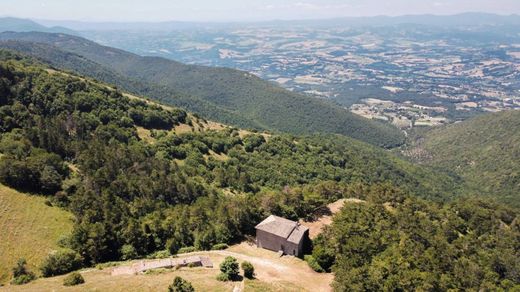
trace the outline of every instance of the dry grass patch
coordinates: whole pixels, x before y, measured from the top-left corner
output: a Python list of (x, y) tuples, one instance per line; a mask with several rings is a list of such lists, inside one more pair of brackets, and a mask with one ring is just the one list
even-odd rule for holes
[(325, 226), (332, 225), (333, 215), (339, 212), (343, 206), (347, 203), (363, 203), (364, 201), (358, 199), (353, 198), (349, 199), (341, 199), (335, 202), (328, 205), (327, 206), (330, 212), (330, 215), (324, 215), (316, 220), (311, 222), (300, 220), (301, 224), (309, 228), (309, 237), (312, 239), (316, 238), (322, 231)]
[(64, 235), (70, 234), (72, 230), (72, 215), (65, 211), (56, 207), (50, 207), (45, 204), (45, 198), (21, 193), (0, 184), (0, 234), (2, 234), (0, 241), (0, 283), (5, 283), (9, 281), (11, 276), (11, 269), (19, 258), (25, 258), (30, 269), (36, 272), (43, 259), (53, 250), (58, 249), (57, 244), (58, 239)]

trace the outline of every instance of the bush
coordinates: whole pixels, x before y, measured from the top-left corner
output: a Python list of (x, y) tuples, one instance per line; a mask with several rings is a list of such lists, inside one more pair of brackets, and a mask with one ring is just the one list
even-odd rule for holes
[(168, 292), (193, 292), (195, 291), (191, 283), (187, 281), (182, 278), (177, 276), (178, 277), (175, 277), (173, 282), (168, 288)]
[(318, 263), (315, 258), (311, 255), (306, 255), (305, 254), (304, 259), (313, 270), (319, 273), (324, 273), (325, 271)]
[(224, 243), (219, 243), (221, 244), (217, 244), (213, 245), (212, 250), (223, 250), (228, 248), (229, 247), (228, 245)]
[(254, 267), (250, 262), (246, 261), (244, 261), (243, 263), (242, 261), (241, 267), (244, 272), (244, 277), (248, 278), (249, 279), (253, 279), (255, 275), (254, 272)]
[(180, 248), (178, 251), (179, 254), (188, 253), (194, 252), (198, 250), (194, 247), (182, 247), (184, 248)]
[(121, 259), (124, 260), (129, 260), (137, 258), (138, 256), (137, 252), (134, 246), (129, 244), (126, 244), (122, 246), (121, 251)]
[(221, 273), (217, 278), (217, 280), (222, 281), (227, 281), (236, 279), (239, 275), (239, 265), (235, 257), (227, 256), (225, 259), (220, 265), (220, 269)]
[(77, 272), (73, 272), (64, 279), (63, 285), (66, 286), (72, 286), (79, 285), (85, 283), (85, 281), (81, 274)]
[(71, 250), (65, 250), (49, 254), (41, 266), (42, 275), (45, 277), (49, 277), (53, 276), (62, 275), (81, 268), (82, 267), (83, 259), (79, 254)]
[(216, 279), (219, 281), (224, 282), (229, 281), (231, 280), (228, 275), (221, 273), (217, 275)]
[(163, 259), (168, 258), (173, 255), (171, 255), (170, 251), (166, 250), (160, 250), (162, 251), (158, 251), (146, 257), (149, 259)]
[(27, 263), (25, 259), (21, 258), (22, 259), (19, 259), (15, 267), (12, 269), (13, 273), (13, 279), (10, 284), (19, 285), (20, 285), (28, 283), (37, 278), (36, 277), (32, 272), (28, 271), (26, 267)]
[(37, 278), (36, 277), (33, 273), (29, 273), (29, 274), (22, 275), (14, 278), (13, 279), (11, 282), (11, 284), (16, 285), (22, 285), (30, 282)]

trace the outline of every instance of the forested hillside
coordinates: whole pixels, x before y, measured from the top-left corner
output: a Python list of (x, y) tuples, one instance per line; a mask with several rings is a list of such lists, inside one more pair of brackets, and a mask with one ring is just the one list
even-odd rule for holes
[(413, 148), (406, 153), (422, 163), (451, 171), (465, 179), (470, 194), (490, 196), (516, 206), (520, 206), (520, 111), (510, 111), (480, 116), (457, 124), (434, 129), (421, 136)]
[[(178, 109), (169, 110), (138, 99), (129, 99), (114, 89), (66, 74), (47, 70), (34, 61), (2, 51), (0, 70), (0, 182), (16, 189), (47, 196), (51, 203), (71, 211), (76, 218), (72, 236), (61, 243), (77, 252), (86, 264), (141, 256), (165, 249), (175, 252), (181, 247), (194, 246), (199, 249), (210, 249), (214, 244), (232, 242), (252, 232), (254, 226), (265, 216), (272, 213), (294, 219), (310, 217), (325, 204), (341, 197), (362, 194), (368, 184), (381, 184), (388, 182), (417, 195), (439, 200), (456, 195), (456, 182), (445, 176), (400, 160), (388, 153), (370, 145), (340, 136), (321, 136), (297, 137), (286, 135), (261, 135), (228, 128), (178, 134), (172, 129), (180, 125), (195, 125), (204, 122)], [(150, 136), (143, 140), (139, 133), (150, 131)]]
[(376, 186), (370, 189), (361, 197), (365, 202), (347, 204), (334, 218), (333, 224), (314, 241), (314, 249), (312, 257), (326, 270), (332, 269), (335, 273), (335, 281), (333, 285), (336, 291), (518, 291), (520, 287), (520, 211), (500, 205), (473, 199), (459, 199), (448, 204), (438, 204), (412, 197), (397, 189), (391, 190)]
[[(403, 142), (403, 134), (396, 128), (390, 125), (362, 118), (335, 104), (330, 102), (290, 92), (245, 72), (229, 69), (187, 65), (161, 58), (143, 57), (120, 50), (102, 46), (82, 38), (61, 34), (35, 33), (7, 33), (0, 34), (1, 40), (14, 40), (51, 45), (56, 49), (44, 48), (21, 42), (0, 42), (0, 46), (17, 50), (30, 54), (52, 64), (56, 67), (73, 71), (107, 82), (112, 82), (124, 89), (136, 94), (146, 95), (157, 100), (186, 108), (207, 118), (242, 127), (275, 130), (295, 134), (332, 133), (346, 135), (378, 146), (389, 147), (397, 146)], [(75, 53), (75, 58), (66, 53)]]

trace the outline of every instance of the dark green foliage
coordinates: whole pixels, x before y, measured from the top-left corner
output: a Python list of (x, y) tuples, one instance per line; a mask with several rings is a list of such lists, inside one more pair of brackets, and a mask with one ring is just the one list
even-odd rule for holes
[(13, 278), (11, 282), (11, 284), (18, 285), (22, 285), (28, 283), (32, 281), (36, 278), (35, 274), (27, 270), (27, 266), (26, 268), (27, 263), (25, 259), (21, 258), (22, 259), (19, 259), (16, 265), (13, 269)]
[(82, 275), (78, 272), (74, 272), (65, 277), (64, 280), (63, 285), (66, 286), (74, 286), (79, 285), (85, 283), (85, 281)]
[(224, 260), (220, 265), (220, 269), (221, 273), (218, 275), (217, 279), (220, 281), (229, 281), (237, 279), (239, 275), (239, 265), (235, 257), (227, 256)]
[(173, 282), (168, 288), (168, 292), (194, 292), (195, 290), (190, 282), (187, 281), (182, 278), (177, 276), (178, 277), (175, 277)]
[(266, 142), (265, 138), (261, 135), (248, 135), (250, 136), (246, 136), (243, 140), (245, 152), (252, 152), (257, 148)]
[(255, 276), (255, 271), (254, 267), (250, 262), (246, 261), (245, 261), (241, 263), (241, 267), (244, 273), (244, 277), (249, 279), (253, 279)]
[(53, 194), (60, 190), (62, 181), (68, 174), (68, 170), (60, 156), (55, 154), (46, 152), (45, 150), (32, 147), (30, 141), (17, 134), (4, 135), (1, 140), (1, 151), (4, 155), (0, 160), (0, 182), (14, 188), (32, 192), (38, 192), (46, 194)]
[(129, 260), (134, 259), (138, 257), (138, 254), (136, 250), (133, 245), (127, 244), (125, 245), (123, 245), (121, 249), (121, 259), (124, 260)]
[(194, 247), (192, 246), (186, 246), (188, 247), (183, 247), (178, 250), (178, 252), (179, 254), (190, 253), (197, 251), (198, 250)]
[(519, 219), (520, 212), (500, 205), (472, 199), (461, 199), (449, 204), (441, 205), (404, 195), (398, 196), (392, 195), (400, 192), (386, 187), (374, 189), (367, 194), (367, 203), (349, 203), (334, 218), (332, 226), (327, 229), (321, 238), (314, 242), (313, 257), (323, 257), (324, 251), (327, 256), (335, 254), (332, 270), (335, 274), (334, 288), (339, 291), (379, 291), (384, 290), (401, 291), (424, 290), (444, 291), (451, 290), (507, 290), (514, 286), (520, 287), (520, 258), (518, 242), (520, 238)]
[(346, 135), (376, 145), (390, 148), (402, 144), (404, 137), (400, 130), (390, 125), (356, 116), (335, 103), (291, 92), (245, 72), (229, 69), (186, 65), (162, 58), (141, 57), (120, 50), (104, 47), (82, 38), (64, 35), (39, 33), (13, 33), (7, 32), (0, 35), (0, 39), (12, 41), (1, 42), (0, 46), (32, 55), (58, 68), (68, 70), (116, 85), (135, 94), (146, 96), (199, 113), (206, 118), (245, 128), (276, 130), (294, 134), (332, 133)]
[[(242, 240), (245, 235), (254, 234), (254, 226), (271, 213), (293, 219), (304, 218), (311, 219), (323, 213), (326, 204), (344, 197), (363, 197), (369, 185), (390, 181), (410, 193), (440, 200), (452, 195), (457, 182), (433, 171), (407, 163), (378, 148), (345, 137), (328, 135), (303, 137), (252, 134), (241, 139), (236, 128), (177, 135), (167, 130), (155, 136), (153, 143), (140, 140), (135, 127), (143, 124), (132, 114), (151, 111), (178, 123), (185, 119), (186, 113), (180, 110), (168, 111), (152, 104), (130, 99), (118, 92), (101, 85), (59, 73), (48, 74), (33, 59), (0, 62), (2, 77), (10, 82), (6, 106), (12, 110), (4, 112), (14, 121), (0, 137), (0, 173), (10, 179), (22, 175), (15, 187), (20, 188), (32, 186), (36, 192), (47, 194), (54, 205), (69, 209), (76, 218), (73, 232), (66, 245), (82, 256), (85, 265), (124, 259), (147, 257), (158, 251), (169, 250), (171, 254), (187, 252), (186, 246), (205, 251), (220, 243), (230, 244)], [(12, 174), (12, 168), (23, 169)]]
[(306, 261), (310, 268), (311, 268), (316, 272), (320, 273), (324, 273), (325, 271), (316, 260), (313, 255), (305, 255), (304, 258), (305, 262)]
[(336, 254), (336, 250), (327, 242), (326, 238), (320, 235), (313, 241), (314, 246), (312, 254), (308, 260), (306, 259), (310, 266), (312, 268), (316, 271), (320, 272), (330, 272), (335, 259)]
[(229, 246), (227, 244), (223, 243), (218, 243), (220, 244), (212, 245), (214, 246), (210, 249), (215, 250), (223, 250), (228, 248)]
[[(520, 111), (508, 111), (504, 112), (484, 115), (460, 123), (431, 130), (421, 136), (413, 151), (408, 152), (414, 159), (436, 167), (448, 170), (463, 178), (467, 186), (468, 193), (474, 195), (494, 197), (505, 203), (520, 207), (520, 200), (518, 195), (520, 191)], [(423, 155), (415, 155), (419, 152)]]
[(64, 250), (49, 254), (42, 264), (40, 269), (44, 277), (49, 277), (66, 274), (72, 271), (80, 269), (82, 267), (83, 259), (80, 255), (73, 251), (69, 250)]

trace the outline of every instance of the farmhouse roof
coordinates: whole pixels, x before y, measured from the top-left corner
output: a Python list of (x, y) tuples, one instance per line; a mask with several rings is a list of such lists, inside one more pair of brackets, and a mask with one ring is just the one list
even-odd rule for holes
[(298, 222), (293, 221), (277, 216), (271, 215), (263, 221), (256, 226), (256, 229), (284, 238), (288, 241), (294, 243), (298, 244), (300, 242), (308, 228), (300, 225)]

